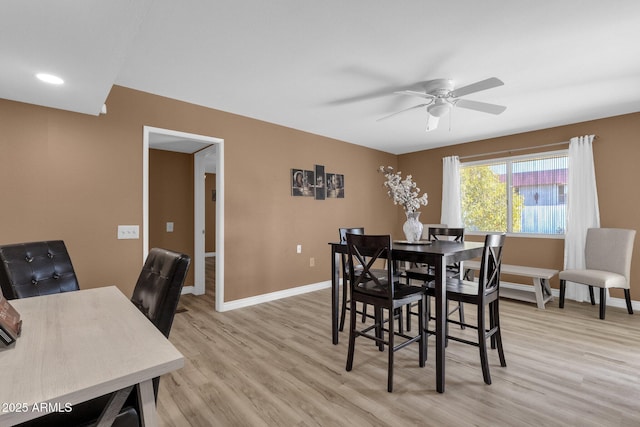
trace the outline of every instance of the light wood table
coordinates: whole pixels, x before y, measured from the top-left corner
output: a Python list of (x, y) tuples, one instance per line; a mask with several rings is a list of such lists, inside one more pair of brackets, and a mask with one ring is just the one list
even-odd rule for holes
[(128, 299), (115, 286), (106, 287), (10, 301), (20, 314), (23, 321), (22, 334), (12, 347), (0, 349), (0, 366), (2, 370), (0, 388), (0, 426), (6, 426), (42, 416), (49, 412), (65, 409), (72, 405), (137, 384), (143, 421), (146, 427), (158, 425), (152, 382), (153, 378), (180, 368), (184, 365), (183, 356)]

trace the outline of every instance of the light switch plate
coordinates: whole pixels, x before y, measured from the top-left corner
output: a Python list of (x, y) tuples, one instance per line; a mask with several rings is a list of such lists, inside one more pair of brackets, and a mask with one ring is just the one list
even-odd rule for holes
[(118, 225), (118, 239), (139, 239), (139, 225)]

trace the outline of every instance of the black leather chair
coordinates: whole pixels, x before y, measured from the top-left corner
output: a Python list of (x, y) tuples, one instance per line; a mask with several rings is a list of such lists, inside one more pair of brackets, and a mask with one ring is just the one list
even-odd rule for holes
[[(189, 256), (164, 249), (152, 248), (149, 253), (136, 284), (131, 301), (156, 327), (164, 336), (168, 338), (181, 292), (188, 270), (191, 261)], [(113, 394), (109, 394), (74, 406), (70, 413), (56, 413), (22, 424), (21, 427), (50, 426), (89, 426), (95, 423)], [(119, 427), (129, 427), (140, 426), (137, 392), (135, 387), (115, 419), (112, 426)], [(152, 380), (156, 401), (159, 385), (159, 376)]]
[(71, 260), (63, 241), (57, 240), (4, 245), (0, 246), (0, 284), (2, 292), (7, 300), (79, 290), (79, 286)]
[[(165, 337), (169, 337), (175, 313), (191, 261), (190, 256), (161, 248), (152, 248), (149, 253), (138, 279), (131, 299), (132, 303), (148, 318)], [(159, 377), (154, 379), (154, 392), (157, 400)]]

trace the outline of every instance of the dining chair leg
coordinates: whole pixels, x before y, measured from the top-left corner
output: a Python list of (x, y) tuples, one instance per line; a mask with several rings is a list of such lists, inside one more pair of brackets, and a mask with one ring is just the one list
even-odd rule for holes
[(565, 293), (566, 287), (566, 281), (564, 280), (560, 280), (560, 295), (559, 308), (564, 308)]
[(627, 309), (629, 314), (633, 314), (632, 302), (631, 300), (630, 293), (630, 289), (624, 289), (625, 298)]
[(600, 316), (599, 315), (600, 319), (604, 320), (605, 318), (606, 304), (606, 289), (604, 288), (600, 288), (600, 308), (599, 312)]
[(591, 305), (595, 305), (595, 300), (593, 286), (588, 286), (589, 290), (590, 299), (591, 303)]
[(393, 392), (393, 377), (394, 355), (394, 351), (395, 319), (395, 315), (394, 310), (390, 309), (389, 312), (389, 319), (388, 346), (388, 392)]
[(419, 366), (424, 367), (426, 363), (427, 355), (427, 340), (425, 319), (426, 305), (426, 296), (423, 296), (419, 303), (418, 318), (418, 325), (420, 337), (419, 346)]
[[(493, 301), (495, 302), (490, 303), (488, 308), (489, 314), (489, 330), (493, 330), (493, 328), (497, 326), (496, 325), (497, 307), (496, 308), (497, 301)], [(496, 349), (496, 338), (495, 334), (492, 334), (490, 338), (491, 342), (491, 349)]]
[(351, 371), (353, 366), (354, 353), (356, 333), (355, 331), (356, 325), (356, 318), (357, 314), (355, 308), (355, 301), (352, 300), (350, 303), (350, 319), (349, 336), (348, 355), (346, 367), (346, 371)]
[(339, 328), (339, 331), (343, 331), (345, 322), (347, 306), (347, 293), (348, 285), (344, 284), (346, 283), (344, 278), (343, 277), (342, 294), (342, 303), (341, 316)]
[(466, 328), (464, 324), (464, 303), (460, 302), (458, 304), (459, 320), (461, 324), (460, 326), (463, 330)]
[(496, 300), (493, 307), (494, 313), (494, 326), (496, 327), (496, 331), (494, 335), (500, 361), (502, 367), (507, 367), (506, 360), (504, 354), (501, 336), (501, 332), (498, 300)]
[[(379, 339), (378, 344), (379, 351), (384, 351), (384, 343), (382, 342), (384, 334), (383, 325), (384, 327), (384, 322), (383, 309), (379, 307), (374, 307), (376, 330), (376, 337)], [(390, 319), (390, 323), (393, 316), (391, 314)]]
[(486, 327), (484, 318), (483, 313), (484, 308), (482, 304), (479, 304), (477, 309), (478, 327), (478, 341), (481, 365), (483, 374), (484, 382), (489, 385), (491, 384), (491, 380), (489, 368), (487, 348), (487, 344)]

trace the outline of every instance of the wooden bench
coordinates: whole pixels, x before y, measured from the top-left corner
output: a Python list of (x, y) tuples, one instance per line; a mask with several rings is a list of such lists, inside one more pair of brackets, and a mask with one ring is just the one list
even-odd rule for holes
[[(506, 264), (501, 264), (501, 274), (507, 274), (533, 278), (533, 292), (527, 290), (501, 287), (500, 292), (501, 297), (536, 303), (539, 309), (544, 309), (547, 302), (553, 299), (550, 286), (549, 281), (554, 275), (558, 274), (558, 270)], [(473, 270), (480, 270), (480, 262), (472, 260), (464, 262), (463, 267), (465, 271), (465, 278), (469, 280), (473, 280)]]

